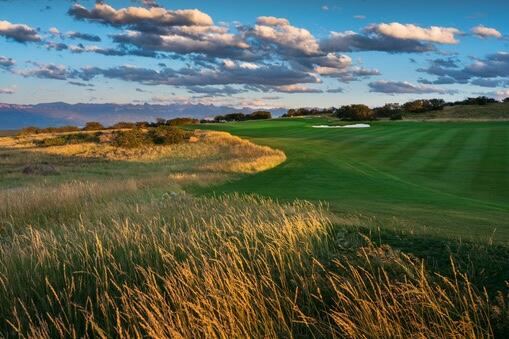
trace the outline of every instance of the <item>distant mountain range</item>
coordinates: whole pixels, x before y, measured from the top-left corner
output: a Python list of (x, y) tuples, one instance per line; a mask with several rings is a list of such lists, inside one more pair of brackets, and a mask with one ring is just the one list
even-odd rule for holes
[[(82, 126), (86, 121), (98, 121), (105, 125), (110, 125), (120, 121), (152, 121), (158, 118), (170, 119), (177, 117), (210, 118), (218, 115), (236, 112), (249, 113), (258, 109), (243, 107), (245, 108), (196, 104), (169, 104), (165, 105), (147, 104), (89, 104), (85, 103), (69, 104), (62, 102), (44, 103), (33, 105), (0, 104), (0, 130), (9, 130), (18, 129), (29, 126), (42, 127), (70, 125)], [(286, 108), (273, 108), (268, 110), (272, 112), (273, 116), (279, 116), (286, 112)]]

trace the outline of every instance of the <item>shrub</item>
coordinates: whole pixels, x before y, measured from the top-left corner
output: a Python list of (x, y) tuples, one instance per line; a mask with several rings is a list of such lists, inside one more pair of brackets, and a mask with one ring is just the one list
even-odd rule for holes
[(360, 121), (369, 120), (373, 120), (375, 117), (373, 110), (368, 107), (368, 106), (360, 104), (352, 105), (343, 106), (339, 108), (336, 114), (340, 118), (345, 120)]
[(81, 133), (61, 135), (56, 137), (48, 138), (34, 141), (34, 144), (40, 147), (61, 146), (69, 144), (90, 143), (98, 143), (100, 140), (101, 132), (91, 134)]
[(196, 124), (200, 123), (200, 120), (191, 118), (176, 118), (168, 120), (167, 119), (166, 125), (173, 126), (188, 125), (192, 124)]
[(248, 115), (247, 119), (250, 120), (256, 120), (267, 119), (271, 119), (272, 117), (271, 112), (265, 111), (255, 111)]
[(495, 99), (484, 96), (480, 96), (478, 97), (470, 97), (462, 101), (455, 102), (454, 105), (485, 105), (493, 103), (497, 103), (497, 100)]
[(402, 112), (401, 106), (397, 103), (388, 103), (384, 105), (385, 106), (375, 108), (374, 111), (377, 118), (391, 118), (391, 120), (394, 115), (398, 115), (401, 116)]
[(503, 100), (504, 103), (508, 103), (509, 101), (509, 97), (507, 97), (504, 99)]
[(39, 129), (36, 127), (31, 126), (29, 127), (28, 127), (21, 129), (19, 133), (18, 132), (18, 136), (24, 136), (28, 135), (35, 134), (39, 133)]
[(174, 144), (181, 143), (189, 139), (191, 135), (191, 132), (188, 132), (181, 129), (169, 126), (159, 126), (149, 131), (149, 136), (151, 140), (154, 144), (161, 145)]
[(147, 133), (138, 128), (126, 131), (118, 131), (114, 132), (114, 136), (112, 142), (114, 146), (126, 148), (136, 148), (148, 144), (152, 144), (152, 140), (149, 138)]
[(101, 130), (105, 129), (103, 125), (101, 123), (97, 122), (87, 122), (85, 126), (82, 130), (86, 131), (90, 131)]
[(332, 114), (334, 110), (334, 108), (326, 108), (322, 109), (314, 108), (300, 108), (296, 109), (290, 109), (281, 117), (293, 117), (300, 116), (315, 115)]
[(390, 120), (402, 120), (403, 118), (403, 117), (401, 113), (398, 113), (394, 114), (390, 116)]
[(403, 105), (403, 110), (408, 113), (421, 113), (425, 112), (438, 110), (442, 110), (445, 105), (445, 101), (442, 99), (432, 99), (428, 100), (424, 99), (421, 99), (408, 102)]
[(146, 121), (139, 121), (141, 122), (136, 122), (135, 125), (136, 128), (148, 128), (150, 125), (150, 123)]
[(75, 132), (80, 131), (80, 127), (74, 126), (68, 125), (70, 126), (54, 127), (41, 128), (33, 127), (27, 127), (22, 129), (18, 134), (18, 136), (46, 133), (58, 133), (71, 132)]
[(119, 122), (109, 127), (112, 129), (131, 129), (136, 127), (135, 123), (127, 122)]
[(224, 116), (224, 120), (229, 121), (242, 121), (246, 120), (246, 115), (243, 113), (229, 113), (231, 114), (227, 114)]

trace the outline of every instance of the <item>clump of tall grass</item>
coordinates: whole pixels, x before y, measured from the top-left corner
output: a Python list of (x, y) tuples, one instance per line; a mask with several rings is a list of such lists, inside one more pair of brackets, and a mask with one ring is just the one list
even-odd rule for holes
[(76, 220), (51, 224), (43, 229), (31, 224), (15, 232), (3, 232), (0, 244), (0, 304), (1, 334), (5, 336), (60, 337), (228, 337), (489, 337), (488, 304), (483, 294), (476, 293), (466, 277), (453, 269), (455, 275), (448, 278), (436, 276), (427, 271), (420, 261), (386, 247), (375, 246), (367, 240), (331, 226), (326, 209), (304, 202), (281, 204), (268, 199), (238, 195), (204, 198), (166, 195), (140, 205), (121, 200), (105, 208), (99, 218), (88, 212)]

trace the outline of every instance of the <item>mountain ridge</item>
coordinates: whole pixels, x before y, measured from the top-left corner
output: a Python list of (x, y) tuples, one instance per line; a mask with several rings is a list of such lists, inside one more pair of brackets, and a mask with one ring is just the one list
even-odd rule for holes
[[(70, 125), (82, 126), (88, 121), (97, 121), (106, 125), (110, 125), (120, 121), (153, 121), (157, 118), (171, 119), (176, 117), (211, 118), (217, 115), (239, 112), (250, 113), (260, 109), (251, 107), (240, 107), (197, 104), (125, 104), (103, 103), (81, 103), (71, 104), (63, 102), (49, 102), (30, 105), (0, 103), (0, 130), (7, 130), (18, 129), (29, 126), (42, 127)], [(286, 112), (286, 108), (276, 107), (277, 108), (264, 109), (272, 112), (274, 116), (279, 116)]]

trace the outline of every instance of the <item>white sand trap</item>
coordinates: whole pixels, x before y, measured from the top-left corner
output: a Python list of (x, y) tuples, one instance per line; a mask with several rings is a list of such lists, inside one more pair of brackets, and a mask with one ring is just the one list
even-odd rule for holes
[(368, 128), (371, 126), (368, 124), (351, 124), (353, 125), (336, 126), (322, 125), (317, 125), (311, 127), (315, 128)]

